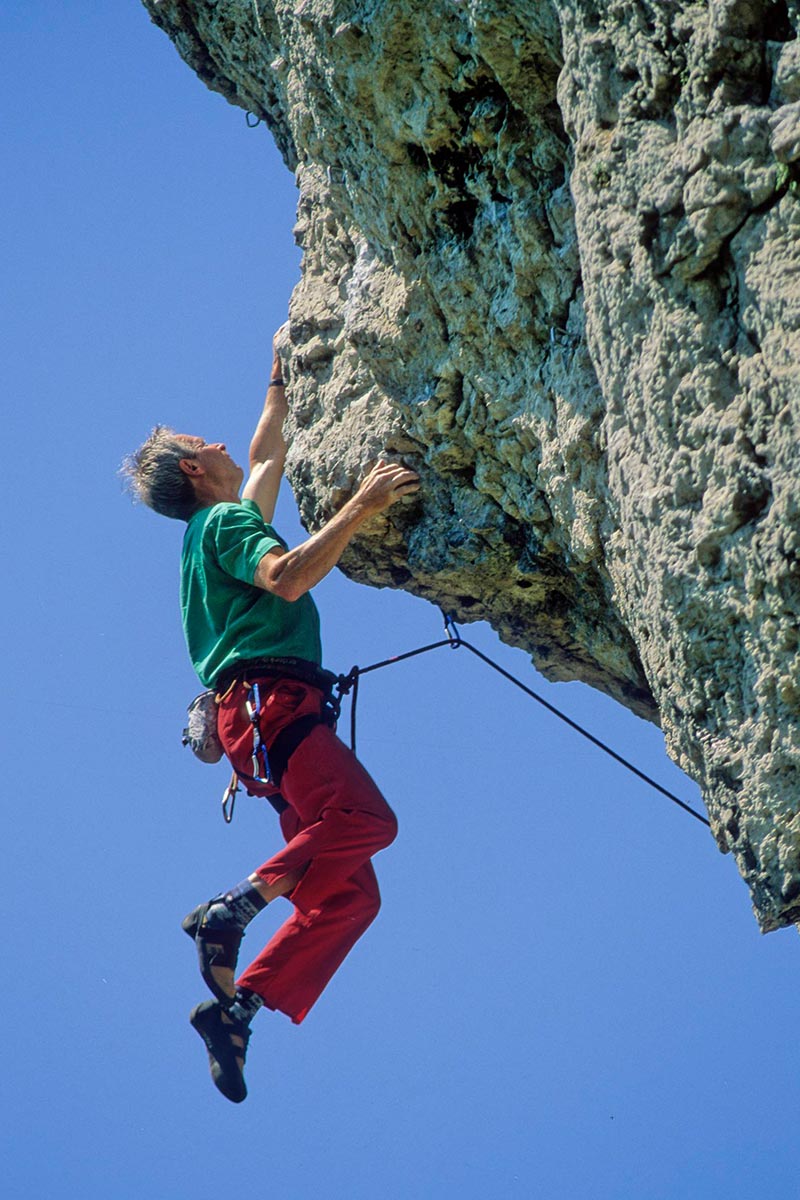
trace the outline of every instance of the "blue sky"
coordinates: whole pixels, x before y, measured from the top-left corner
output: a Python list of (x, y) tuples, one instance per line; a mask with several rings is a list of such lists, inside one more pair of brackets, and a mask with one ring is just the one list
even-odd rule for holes
[[(243, 458), (267, 378), (271, 333), (283, 320), (300, 261), (292, 240), (295, 189), (267, 134), (200, 84), (136, 2), (4, 5), (3, 241), (4, 513), (6, 676), (2, 693), (6, 830), (2, 843), (6, 903), (3, 1194), (9, 1200), (80, 1195), (83, 1200), (210, 1200), (224, 1193), (330, 1200), (528, 1197), (640, 1200), (794, 1195), (798, 1176), (796, 1030), (797, 933), (760, 937), (732, 860), (721, 857), (708, 833), (463, 652), (443, 650), (369, 677), (362, 685), (358, 750), (400, 817), (401, 836), (377, 861), (385, 908), (301, 1028), (272, 1013), (255, 1018), (246, 1104), (232, 1107), (215, 1092), (187, 1011), (205, 995), (180, 918), (199, 901), (245, 876), (279, 845), (272, 810), (244, 797), (229, 829), (218, 815), (226, 769), (201, 766), (179, 745), (185, 706), (198, 689), (183, 647), (176, 594), (181, 527), (129, 504), (115, 471), (157, 420), (220, 439)], [(328, 667), (342, 671), (439, 637), (441, 620), (434, 607), (399, 593), (357, 587), (335, 572), (318, 590)], [(693, 805), (698, 791), (666, 758), (660, 733), (580, 684), (550, 686), (485, 626), (463, 633)], [(279, 901), (250, 927), (243, 957), (289, 912)], [(291, 541), (303, 536), (287, 489), (276, 524)]]

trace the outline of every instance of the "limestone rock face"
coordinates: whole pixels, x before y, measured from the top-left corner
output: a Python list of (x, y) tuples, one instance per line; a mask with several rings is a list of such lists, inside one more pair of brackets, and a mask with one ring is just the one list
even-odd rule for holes
[(719, 846), (734, 852), (764, 931), (800, 920), (800, 473), (798, 460), (800, 301), (800, 0), (429, 0), (143, 0), (203, 82), (266, 121), (297, 180), (303, 277), (292, 298), (287, 348), (292, 445), (289, 472), (307, 526), (316, 527), (335, 510), (376, 456), (399, 456), (421, 472), (424, 490), (366, 530), (343, 564), (360, 581), (408, 589), (454, 610), (461, 621), (486, 619), (551, 679), (582, 679), (663, 726), (671, 755), (701, 785)]

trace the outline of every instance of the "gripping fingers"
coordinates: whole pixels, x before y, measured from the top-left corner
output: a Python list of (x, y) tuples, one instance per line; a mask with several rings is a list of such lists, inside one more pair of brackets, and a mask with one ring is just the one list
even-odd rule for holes
[(420, 485), (420, 480), (416, 473), (405, 468), (400, 467), (393, 473), (390, 497), (390, 503), (398, 500), (407, 495), (411, 495), (419, 491)]
[(420, 485), (418, 475), (400, 463), (389, 463), (381, 458), (375, 465), (364, 480), (360, 490), (364, 498), (375, 504), (378, 511), (387, 507), (403, 497), (416, 491)]
[(410, 472), (406, 472), (403, 477), (396, 479), (394, 483), (394, 490), (405, 494), (408, 492), (419, 490), (420, 484), (419, 477)]

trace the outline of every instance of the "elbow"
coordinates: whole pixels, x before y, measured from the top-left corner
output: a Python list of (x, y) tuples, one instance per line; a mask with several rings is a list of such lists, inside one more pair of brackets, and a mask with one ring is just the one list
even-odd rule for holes
[(304, 595), (307, 589), (300, 586), (290, 580), (276, 580), (270, 590), (281, 599), (289, 603), (294, 603)]
[(293, 560), (294, 556), (292, 552), (284, 553), (273, 551), (267, 553), (261, 560), (256, 570), (253, 580), (253, 584), (289, 603), (295, 603), (309, 590), (310, 586), (302, 566)]
[(274, 569), (256, 576), (255, 583), (272, 594), (287, 602), (292, 603), (296, 602), (308, 589), (300, 585), (298, 581), (293, 579), (291, 573), (278, 569)]

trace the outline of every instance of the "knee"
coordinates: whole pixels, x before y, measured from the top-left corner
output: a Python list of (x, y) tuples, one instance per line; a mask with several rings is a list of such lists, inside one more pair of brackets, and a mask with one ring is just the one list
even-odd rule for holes
[(381, 906), (381, 897), (377, 885), (371, 894), (362, 896), (359, 915), (363, 928), (367, 927), (372, 923), (379, 913)]
[(379, 822), (376, 822), (376, 851), (387, 848), (396, 839), (398, 832), (398, 823), (394, 813), (390, 812), (386, 818), (381, 818)]
[(358, 930), (358, 937), (372, 922), (379, 913), (381, 906), (381, 898), (378, 884), (373, 871), (368, 867), (363, 869), (352, 878), (344, 892), (333, 898), (331, 903), (341, 917)]

